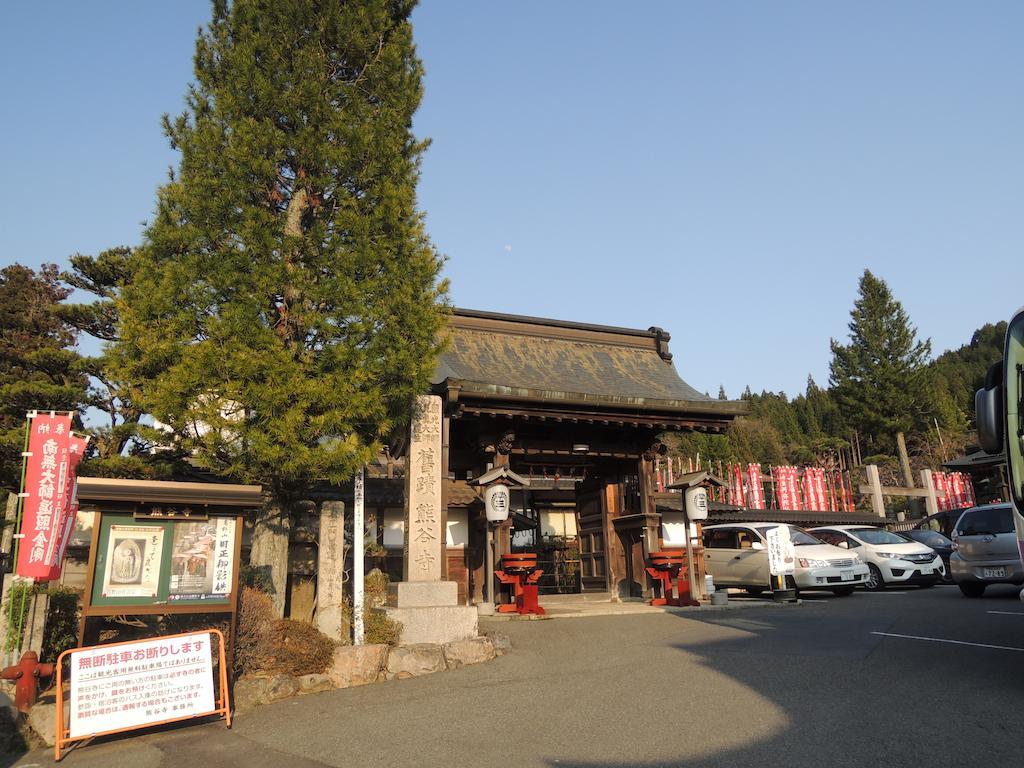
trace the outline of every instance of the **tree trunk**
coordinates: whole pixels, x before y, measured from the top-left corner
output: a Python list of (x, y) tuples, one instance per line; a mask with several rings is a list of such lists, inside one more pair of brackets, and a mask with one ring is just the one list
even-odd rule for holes
[[(910, 464), (904, 433), (901, 431), (896, 433), (897, 448), (905, 487), (910, 488), (915, 488), (913, 473)], [(909, 502), (908, 507), (914, 511), (917, 516), (920, 516), (921, 506), (919, 500), (913, 499)]]
[(250, 566), (262, 576), (263, 587), (269, 591), (273, 604), (275, 614), (279, 619), (284, 617), (287, 593), (287, 583), (290, 527), (290, 507), (279, 498), (268, 497), (257, 515), (253, 532), (250, 556)]

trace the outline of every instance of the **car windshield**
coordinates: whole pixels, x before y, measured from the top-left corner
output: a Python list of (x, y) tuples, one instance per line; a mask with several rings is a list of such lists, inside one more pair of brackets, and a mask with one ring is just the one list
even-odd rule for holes
[(1013, 518), (1009, 507), (995, 507), (977, 508), (964, 513), (958, 526), (957, 534), (961, 536), (978, 535), (994, 535), (1014, 532)]
[[(808, 545), (818, 545), (823, 543), (823, 542), (804, 530), (794, 526), (783, 526), (789, 528), (791, 541), (795, 546)], [(767, 538), (768, 531), (778, 526), (759, 526), (757, 529), (762, 536)]]
[(856, 538), (868, 544), (877, 545), (907, 543), (904, 539), (895, 534), (880, 528), (855, 528), (847, 531)]
[(904, 535), (910, 540), (935, 548), (951, 547), (951, 541), (947, 537), (940, 533), (929, 530), (921, 530), (917, 531), (908, 532)]

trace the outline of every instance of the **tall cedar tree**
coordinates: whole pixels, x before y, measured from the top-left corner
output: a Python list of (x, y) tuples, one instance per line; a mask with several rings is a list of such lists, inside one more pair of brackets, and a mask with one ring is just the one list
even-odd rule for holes
[(859, 296), (854, 304), (849, 325), (850, 343), (845, 346), (831, 340), (832, 358), (830, 376), (833, 396), (846, 422), (856, 428), (876, 453), (894, 455), (896, 435), (924, 426), (932, 410), (933, 394), (927, 364), (931, 349), (930, 340), (919, 341), (902, 304), (894, 298), (886, 283), (866, 269), (859, 282)]
[(143, 407), (170, 426), (201, 467), (238, 480), (263, 483), (269, 501), (257, 523), (251, 560), (272, 583), (276, 612), (283, 612), (290, 507), (315, 481), (346, 482), (409, 417), (414, 395), (425, 391), (434, 368), (445, 321), (445, 284), (438, 281), (442, 260), (427, 237), (414, 193), (425, 143), (411, 135), (411, 121), (422, 95), (422, 66), (414, 52), (410, 0), (234, 0), (214, 0), (211, 24), (199, 35), (186, 113), (164, 124), (172, 146), (181, 153), (180, 169), (159, 192), (156, 216), (133, 263), (133, 273), (118, 302), (121, 327), (117, 349), (128, 379), (141, 383)]
[(76, 339), (76, 330), (61, 318), (57, 311), (58, 304), (70, 293), (61, 283), (56, 265), (45, 265), (37, 271), (15, 263), (0, 270), (0, 486), (9, 490), (18, 488), (20, 484), (26, 415), (29, 410), (79, 411), (86, 398), (87, 379), (79, 356), (72, 348)]

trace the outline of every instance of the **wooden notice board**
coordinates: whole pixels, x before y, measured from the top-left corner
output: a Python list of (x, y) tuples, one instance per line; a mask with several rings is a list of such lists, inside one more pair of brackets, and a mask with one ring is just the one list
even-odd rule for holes
[(231, 509), (187, 517), (160, 518), (121, 509), (106, 511), (97, 509), (93, 529), (78, 645), (84, 645), (87, 621), (98, 617), (179, 614), (229, 614), (232, 636), (236, 617), (243, 524), (242, 510)]

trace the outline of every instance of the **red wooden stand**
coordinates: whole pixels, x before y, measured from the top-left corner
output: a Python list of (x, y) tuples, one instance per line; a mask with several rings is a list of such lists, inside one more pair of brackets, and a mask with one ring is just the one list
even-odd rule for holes
[[(660, 584), (662, 597), (653, 597), (650, 604), (656, 606), (663, 605), (682, 607), (694, 607), (699, 606), (699, 602), (692, 597), (689, 580), (688, 567), (685, 554), (681, 551), (663, 551), (649, 553), (649, 565), (646, 570), (656, 584)], [(672, 584), (674, 578), (676, 582), (676, 592), (674, 596)]]
[(502, 555), (501, 569), (494, 572), (500, 583), (512, 586), (513, 602), (499, 605), (497, 609), (499, 613), (511, 613), (544, 615), (545, 611), (538, 603), (538, 581), (544, 570), (536, 568), (537, 558), (536, 554), (521, 553)]

